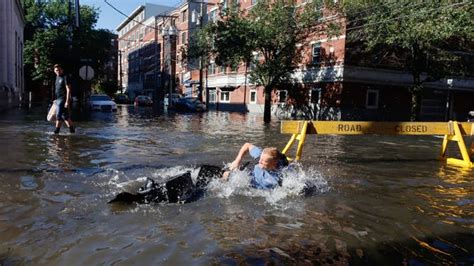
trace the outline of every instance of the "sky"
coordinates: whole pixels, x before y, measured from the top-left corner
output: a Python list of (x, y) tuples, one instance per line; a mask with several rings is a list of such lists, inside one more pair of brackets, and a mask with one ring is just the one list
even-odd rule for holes
[[(116, 27), (123, 21), (127, 18), (121, 14), (108, 5), (104, 0), (80, 0), (80, 4), (83, 5), (95, 6), (95, 7), (99, 8), (99, 17), (98, 22), (96, 26), (97, 29), (108, 29), (114, 32)], [(171, 6), (176, 6), (183, 1), (181, 0), (117, 0), (107, 0), (107, 2), (114, 6), (119, 10), (128, 15), (133, 11), (141, 4), (148, 3)]]

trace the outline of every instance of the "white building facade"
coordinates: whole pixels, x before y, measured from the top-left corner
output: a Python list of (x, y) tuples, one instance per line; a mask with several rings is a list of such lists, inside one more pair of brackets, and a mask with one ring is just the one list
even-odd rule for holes
[(24, 96), (24, 42), (23, 37), (25, 22), (24, 14), (20, 0), (1, 0), (0, 3), (0, 110), (9, 108), (20, 104)]

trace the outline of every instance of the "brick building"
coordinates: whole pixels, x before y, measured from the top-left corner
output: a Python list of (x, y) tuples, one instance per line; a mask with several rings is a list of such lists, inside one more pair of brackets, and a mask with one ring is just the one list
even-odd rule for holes
[[(264, 113), (264, 88), (250, 83), (245, 76), (245, 64), (240, 64), (234, 69), (217, 66), (212, 58), (205, 68), (198, 60), (184, 60), (182, 52), (191, 39), (192, 34), (202, 26), (218, 19), (221, 8), (230, 4), (230, 0), (187, 1), (158, 14), (148, 13), (147, 18), (143, 17), (144, 25), (135, 23), (133, 19), (124, 21), (117, 29), (119, 33), (119, 50), (122, 50), (122, 58), (124, 87), (131, 93), (152, 94), (154, 89), (152, 83), (161, 94), (178, 92), (187, 96), (198, 96), (200, 83), (202, 82), (203, 99), (209, 99), (210, 110)], [(412, 75), (393, 66), (378, 66), (368, 65), (361, 59), (365, 55), (357, 48), (357, 40), (347, 40), (346, 19), (339, 14), (324, 12), (323, 21), (327, 20), (338, 21), (342, 28), (339, 36), (329, 37), (324, 34), (315, 34), (308, 36), (307, 45), (302, 44), (296, 49), (301, 49), (303, 60), (298, 69), (293, 75), (302, 84), (306, 91), (307, 103), (315, 119), (330, 120), (409, 120), (411, 98), (408, 88), (411, 84)], [(450, 119), (464, 120), (468, 110), (474, 109), (474, 79), (460, 79), (455, 78), (425, 84), (421, 105), (421, 119), (427, 121)], [(283, 114), (279, 112), (288, 100), (288, 91), (284, 88), (280, 88), (272, 94), (272, 113), (282, 119), (297, 114), (287, 110)], [(240, 8), (248, 11), (256, 4), (258, 0), (239, 0)], [(131, 18), (138, 16), (147, 8), (142, 6), (132, 13)], [(296, 4), (303, 9), (307, 1), (299, 0)], [(450, 94), (450, 111), (446, 110), (446, 102)]]

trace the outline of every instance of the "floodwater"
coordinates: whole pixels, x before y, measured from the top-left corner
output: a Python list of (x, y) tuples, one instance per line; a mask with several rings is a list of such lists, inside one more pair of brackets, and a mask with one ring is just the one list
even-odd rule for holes
[[(436, 136), (309, 136), (305, 144), (301, 164), (296, 173), (288, 174), (282, 187), (272, 191), (261, 191), (248, 188), (248, 177), (240, 172), (227, 183), (212, 181), (206, 196), (198, 201), (186, 204), (121, 205), (106, 203), (117, 193), (147, 177), (159, 180), (190, 170), (196, 175), (196, 167), (202, 164), (223, 165), (232, 161), (241, 145), (246, 142), (283, 148), (290, 136), (279, 134), (279, 121), (265, 126), (260, 116), (218, 112), (202, 114), (166, 114), (155, 117), (150, 109), (119, 106), (118, 113), (95, 113), (77, 123), (77, 134), (71, 135), (64, 130), (59, 136), (52, 135), (53, 125), (45, 121), (46, 109), (36, 108), (27, 112), (16, 110), (0, 116), (0, 265), (207, 265), (212, 264), (243, 265), (331, 265), (421, 265), (444, 264), (474, 265), (474, 170), (448, 166), (437, 160), (442, 139)], [(313, 195), (305, 197), (298, 194), (299, 189), (308, 180), (318, 188)], [(449, 151), (456, 157), (454, 145)]]

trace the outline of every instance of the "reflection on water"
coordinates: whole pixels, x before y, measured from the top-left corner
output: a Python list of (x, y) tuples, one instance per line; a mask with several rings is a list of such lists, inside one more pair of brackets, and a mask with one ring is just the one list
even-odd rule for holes
[[(192, 264), (360, 264), (364, 265), (409, 264), (471, 264), (474, 260), (473, 230), (474, 226), (474, 199), (473, 170), (447, 166), (436, 160), (442, 140), (434, 137), (350, 136), (308, 136), (303, 152), (302, 167), (286, 176), (282, 188), (272, 191), (259, 191), (248, 187), (248, 175), (241, 173), (227, 183), (213, 181), (206, 196), (199, 201), (184, 205), (162, 204), (124, 206), (106, 204), (117, 192), (139, 186), (145, 177), (160, 181), (190, 169), (196, 175), (196, 166), (203, 164), (223, 165), (232, 161), (242, 142), (252, 142), (259, 145), (283, 147), (290, 136), (280, 136), (277, 121), (265, 127), (260, 116), (233, 113), (177, 114), (172, 113), (156, 116), (150, 108), (135, 108), (131, 106), (119, 106), (118, 113), (93, 113), (79, 120), (76, 134), (51, 135), (53, 125), (44, 120), (44, 109), (0, 117), (0, 181), (0, 265), (121, 264), (187, 265)], [(318, 188), (309, 198), (298, 195), (302, 185), (310, 181)]]

